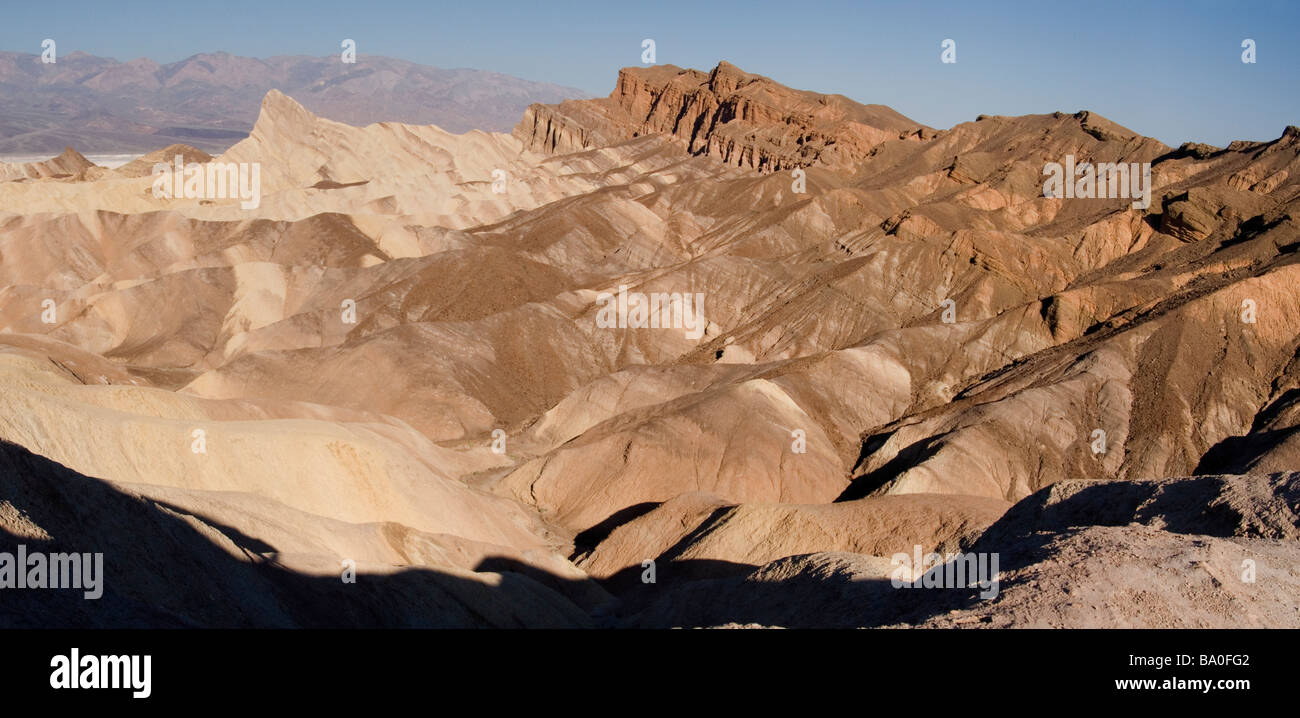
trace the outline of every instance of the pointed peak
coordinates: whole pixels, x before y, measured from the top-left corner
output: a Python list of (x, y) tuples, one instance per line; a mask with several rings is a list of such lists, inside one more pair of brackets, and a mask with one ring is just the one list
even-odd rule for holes
[(87, 166), (94, 165), (89, 160), (71, 146), (65, 146), (64, 151), (53, 160), (58, 161), (68, 161)]
[(50, 171), (61, 174), (75, 174), (97, 165), (70, 146), (65, 146), (64, 151), (57, 156), (40, 164)]
[(710, 74), (715, 75), (726, 73), (732, 73), (747, 74), (742, 69), (735, 65), (724, 60), (720, 60)]
[(719, 62), (709, 74), (709, 86), (717, 94), (724, 95), (734, 91), (740, 86), (756, 79), (765, 79), (745, 72), (738, 67), (724, 60)]
[(309, 124), (316, 121), (316, 115), (292, 98), (277, 89), (272, 89), (267, 92), (262, 101), (258, 117), (254, 126), (254, 132), (264, 131), (273, 125), (277, 126), (288, 124)]
[(263, 111), (269, 108), (287, 107), (305, 110), (301, 104), (286, 94), (277, 89), (273, 88), (267, 92), (262, 101), (261, 106)]

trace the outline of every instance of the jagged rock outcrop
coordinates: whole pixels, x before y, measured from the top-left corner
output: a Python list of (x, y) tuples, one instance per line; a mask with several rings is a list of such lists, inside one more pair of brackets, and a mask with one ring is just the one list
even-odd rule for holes
[(933, 136), (933, 131), (881, 105), (861, 105), (838, 95), (825, 95), (788, 89), (765, 77), (748, 73), (724, 61), (707, 74), (670, 65), (621, 69), (615, 89), (608, 98), (531, 106), (514, 132), (530, 148), (551, 153), (564, 153), (610, 144), (644, 134), (663, 133), (682, 141), (690, 153), (717, 158), (727, 164), (766, 172), (817, 165), (835, 169), (849, 169), (883, 141), (904, 138), (921, 139)]

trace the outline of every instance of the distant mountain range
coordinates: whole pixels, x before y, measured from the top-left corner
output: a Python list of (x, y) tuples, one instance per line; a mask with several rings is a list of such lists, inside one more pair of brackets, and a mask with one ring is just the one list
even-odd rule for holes
[(223, 53), (200, 54), (165, 65), (143, 58), (126, 62), (74, 52), (59, 56), (56, 63), (43, 64), (37, 54), (0, 52), (0, 154), (58, 153), (70, 145), (83, 152), (148, 152), (177, 142), (218, 153), (249, 134), (263, 98), (271, 88), (290, 94), (316, 114), (357, 126), (382, 121), (437, 125), (456, 134), (470, 130), (509, 131), (532, 102), (551, 103), (589, 96), (581, 90), (473, 69), (442, 69), (386, 57), (359, 55), (355, 64), (344, 64), (337, 55), (328, 57), (289, 56), (255, 59)]

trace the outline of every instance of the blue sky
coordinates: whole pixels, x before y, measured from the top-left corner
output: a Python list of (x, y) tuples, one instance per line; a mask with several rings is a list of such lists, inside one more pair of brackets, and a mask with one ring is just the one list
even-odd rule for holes
[[(1173, 146), (1189, 140), (1223, 145), (1234, 139), (1267, 140), (1300, 118), (1300, 2), (1075, 2), (795, 2), (621, 2), (405, 1), (391, 0), (295, 2), (245, 1), (143, 3), (129, 0), (62, 0), (58, 2), (7, 3), (0, 26), (0, 49), (39, 53), (42, 38), (54, 37), (61, 55), (76, 50), (125, 60), (143, 56), (167, 63), (201, 52), (221, 51), (256, 57), (335, 54), (343, 37), (356, 39), (359, 53), (387, 55), (441, 67), (472, 67), (576, 87), (598, 96), (610, 92), (618, 67), (640, 64), (642, 38), (656, 40), (658, 62), (709, 70), (720, 58), (797, 88), (841, 93), (861, 102), (886, 104), (923, 123), (942, 128), (986, 114), (1019, 114), (1088, 109)], [(941, 42), (948, 37), (957, 43), (957, 63), (940, 63)], [(1240, 62), (1244, 38), (1256, 41), (1257, 63)]]

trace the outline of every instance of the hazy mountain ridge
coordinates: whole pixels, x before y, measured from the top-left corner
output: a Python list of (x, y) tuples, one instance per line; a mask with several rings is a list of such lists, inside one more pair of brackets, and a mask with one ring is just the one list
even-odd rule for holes
[(441, 69), (392, 58), (360, 54), (355, 64), (344, 64), (338, 55), (327, 57), (284, 56), (261, 59), (209, 52), (164, 65), (145, 58), (125, 62), (74, 52), (59, 56), (54, 64), (42, 64), (39, 55), (0, 51), (0, 99), (6, 107), (0, 122), (0, 154), (56, 152), (69, 145), (83, 152), (147, 151), (180, 142), (212, 152), (221, 152), (250, 131), (263, 95), (273, 88), (288, 92), (317, 114), (354, 125), (385, 121), (435, 125), (452, 132), (509, 130), (530, 103), (585, 97), (580, 90), (473, 69)]

